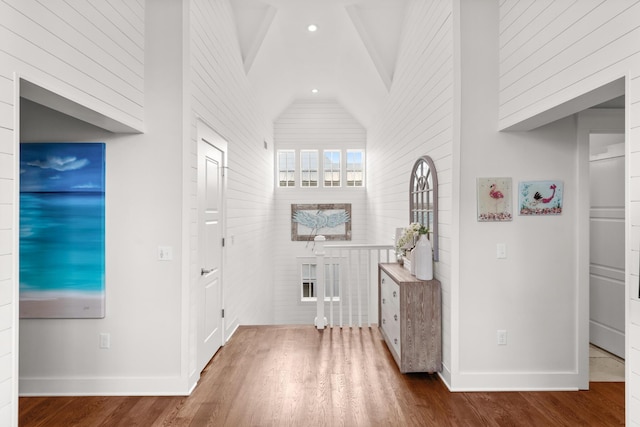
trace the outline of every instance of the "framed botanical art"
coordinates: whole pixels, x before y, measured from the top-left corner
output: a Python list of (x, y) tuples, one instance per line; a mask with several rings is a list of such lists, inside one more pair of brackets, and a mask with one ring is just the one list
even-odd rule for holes
[(291, 204), (291, 237), (292, 241), (313, 241), (316, 235), (323, 235), (328, 240), (351, 240), (351, 204)]
[(481, 222), (499, 222), (512, 220), (512, 179), (509, 177), (499, 177), (495, 178), (477, 178), (477, 220)]
[(519, 207), (520, 215), (525, 216), (559, 215), (562, 213), (563, 201), (563, 181), (524, 181), (519, 183)]

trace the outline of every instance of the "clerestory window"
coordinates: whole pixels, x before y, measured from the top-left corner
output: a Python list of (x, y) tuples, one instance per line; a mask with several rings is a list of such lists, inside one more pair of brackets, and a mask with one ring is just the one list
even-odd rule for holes
[(317, 150), (301, 150), (300, 155), (301, 187), (318, 187), (318, 166), (319, 162)]
[(340, 187), (342, 178), (341, 173), (341, 150), (324, 150), (323, 163), (323, 175), (324, 187)]
[(277, 173), (278, 187), (295, 187), (295, 150), (278, 150), (277, 156), (278, 160), (277, 164), (278, 169)]
[(347, 150), (346, 157), (346, 187), (360, 187), (364, 186), (364, 150)]

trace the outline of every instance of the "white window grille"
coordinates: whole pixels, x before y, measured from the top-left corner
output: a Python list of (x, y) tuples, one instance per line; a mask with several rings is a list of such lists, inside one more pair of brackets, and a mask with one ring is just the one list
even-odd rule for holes
[(324, 150), (323, 163), (323, 179), (325, 187), (341, 187), (341, 150)]
[(364, 150), (347, 150), (346, 157), (347, 157), (346, 164), (346, 187), (364, 187)]
[(301, 172), (301, 187), (318, 187), (318, 163), (319, 163), (317, 150), (300, 150), (300, 160), (301, 164), (300, 168)]
[[(317, 266), (315, 263), (308, 263), (304, 262), (300, 264), (301, 282), (301, 301), (317, 301), (317, 274), (316, 276)], [(340, 263), (329, 263), (325, 265), (325, 280), (327, 284), (325, 287), (325, 301), (339, 301), (340, 285)]]
[(278, 187), (295, 187), (295, 150), (278, 150), (277, 154), (278, 160)]

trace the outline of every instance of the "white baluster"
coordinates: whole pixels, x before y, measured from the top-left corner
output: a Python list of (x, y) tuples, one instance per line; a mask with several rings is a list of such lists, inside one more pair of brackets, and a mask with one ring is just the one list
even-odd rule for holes
[(314, 238), (316, 261), (316, 284), (317, 314), (314, 322), (318, 330), (323, 330), (328, 323), (324, 314), (325, 277), (325, 253), (324, 246), (326, 239), (323, 235), (319, 235)]

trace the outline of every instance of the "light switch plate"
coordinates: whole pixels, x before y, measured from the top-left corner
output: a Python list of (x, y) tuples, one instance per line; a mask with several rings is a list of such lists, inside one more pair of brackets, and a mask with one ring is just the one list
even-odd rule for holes
[(498, 259), (505, 259), (507, 258), (506, 251), (506, 244), (502, 243), (498, 243), (500, 244), (497, 244), (497, 250), (496, 255)]

